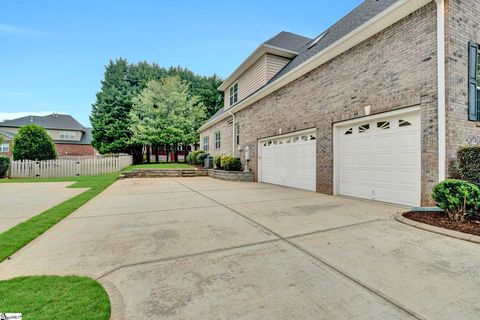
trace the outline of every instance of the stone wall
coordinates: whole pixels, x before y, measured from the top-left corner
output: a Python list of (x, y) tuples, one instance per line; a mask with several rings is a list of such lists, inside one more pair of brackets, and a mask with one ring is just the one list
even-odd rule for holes
[(245, 173), (246, 172), (229, 171), (219, 170), (209, 169), (208, 172), (209, 176), (215, 178), (223, 180), (233, 181), (246, 182), (254, 182), (255, 180), (255, 176), (253, 173), (249, 172)]

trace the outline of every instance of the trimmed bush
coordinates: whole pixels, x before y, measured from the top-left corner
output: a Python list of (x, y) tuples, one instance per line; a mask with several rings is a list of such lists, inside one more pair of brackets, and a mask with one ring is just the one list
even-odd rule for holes
[(13, 149), (12, 151), (14, 160), (47, 160), (54, 159), (57, 157), (55, 146), (52, 139), (44, 128), (34, 124), (20, 128), (13, 141)]
[(476, 145), (474, 146), (468, 146), (460, 148), (457, 153), (457, 156), (459, 164), (459, 172), (462, 179), (475, 184), (480, 185), (480, 145)]
[(222, 156), (221, 161), (221, 166), (224, 170), (229, 171), (240, 171), (241, 169), (241, 162), (240, 158), (236, 157), (228, 156)]
[(196, 151), (192, 151), (188, 154), (186, 159), (187, 163), (192, 164), (196, 164), (196, 159), (197, 155), (201, 153), (205, 153), (204, 151), (200, 150), (194, 150)]
[(450, 179), (442, 182), (436, 185), (433, 190), (432, 195), (433, 198), (439, 207), (445, 210), (451, 220), (458, 221), (464, 221), (466, 217), (473, 217), (478, 214), (480, 207), (480, 188), (474, 184), (462, 180)]
[(204, 165), (204, 162), (207, 157), (210, 156), (209, 154), (202, 151), (203, 152), (199, 153), (196, 157), (196, 161), (195, 161), (197, 165)]
[(221, 161), (222, 157), (223, 156), (215, 156), (214, 158), (214, 162), (215, 168), (220, 169), (222, 169)]
[(0, 178), (5, 178), (7, 173), (10, 166), (10, 158), (6, 156), (0, 155)]

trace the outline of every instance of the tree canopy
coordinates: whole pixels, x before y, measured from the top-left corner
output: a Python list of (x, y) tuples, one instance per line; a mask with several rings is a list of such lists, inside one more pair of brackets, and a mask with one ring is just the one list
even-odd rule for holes
[(44, 128), (37, 125), (32, 124), (20, 128), (16, 135), (14, 136), (12, 153), (14, 160), (47, 160), (54, 159), (57, 157), (55, 146), (52, 139)]
[[(131, 153), (133, 148), (144, 145), (148, 141), (156, 140), (159, 144), (159, 139), (165, 139), (160, 143), (168, 143), (182, 136), (184, 142), (192, 143), (198, 141), (197, 130), (203, 121), (210, 117), (223, 106), (223, 93), (216, 90), (223, 80), (216, 75), (210, 76), (200, 76), (185, 68), (177, 67), (163, 68), (158, 65), (145, 62), (130, 64), (124, 59), (119, 59), (114, 61), (110, 61), (106, 68), (100, 91), (97, 93), (96, 100), (92, 107), (92, 111), (90, 119), (93, 127), (93, 146), (102, 153), (117, 153), (122, 152)], [(147, 136), (144, 131), (151, 115), (143, 115), (139, 113), (139, 108), (143, 108), (158, 117), (157, 111), (151, 106), (156, 102), (154, 95), (159, 94), (165, 96), (167, 88), (171, 89), (175, 87), (181, 97), (176, 96), (177, 102), (182, 102), (176, 111), (178, 113), (177, 118), (183, 118), (183, 122), (179, 121), (161, 132), (162, 135), (143, 139)], [(153, 129), (148, 130), (155, 130), (155, 134), (161, 133), (159, 128)], [(188, 123), (189, 129), (184, 128)], [(201, 108), (204, 112), (198, 112)], [(156, 119), (156, 125), (160, 125)]]

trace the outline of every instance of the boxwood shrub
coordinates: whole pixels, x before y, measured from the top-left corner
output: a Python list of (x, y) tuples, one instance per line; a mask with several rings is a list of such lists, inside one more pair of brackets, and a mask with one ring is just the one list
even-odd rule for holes
[(187, 163), (192, 164), (197, 164), (196, 160), (198, 155), (205, 152), (201, 150), (196, 150), (194, 151), (193, 151), (188, 154), (186, 159)]
[(241, 162), (240, 158), (236, 157), (228, 156), (222, 156), (221, 161), (221, 166), (224, 170), (229, 171), (240, 171), (241, 169)]
[(459, 172), (462, 179), (475, 184), (480, 185), (480, 145), (475, 145), (473, 146), (468, 146), (460, 148), (457, 153), (457, 156), (459, 164)]
[(210, 155), (208, 154), (203, 151), (199, 153), (196, 156), (195, 160), (195, 164), (200, 165), (204, 165), (204, 163), (205, 159)]
[(10, 166), (10, 158), (6, 156), (0, 155), (0, 178), (5, 178), (7, 173)]
[(222, 156), (221, 155), (219, 156), (215, 156), (214, 159), (214, 163), (216, 168), (218, 169), (222, 169), (221, 160), (222, 160)]
[(463, 221), (467, 218), (475, 217), (479, 213), (480, 207), (480, 188), (476, 185), (463, 180), (453, 179), (449, 179), (438, 184), (433, 188), (432, 197), (439, 207), (445, 210), (450, 219), (457, 221)]

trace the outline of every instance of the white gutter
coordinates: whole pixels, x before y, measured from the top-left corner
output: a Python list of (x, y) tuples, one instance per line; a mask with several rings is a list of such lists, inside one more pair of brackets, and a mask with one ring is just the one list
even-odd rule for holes
[[(414, 12), (432, 1), (433, 0), (399, 0), (388, 8), (359, 27), (316, 54), (309, 59), (280, 77), (269, 85), (257, 91), (256, 93), (241, 101), (232, 108), (236, 112), (248, 107), (255, 102), (277, 90), (327, 62), (344, 52), (373, 36), (379, 32), (399, 21), (406, 16)], [(206, 123), (200, 127), (199, 131), (202, 131), (226, 118), (229, 114), (225, 113), (224, 114)]]
[(232, 110), (228, 110), (228, 112), (232, 117), (232, 150), (232, 156), (235, 157), (235, 115), (230, 111)]
[(438, 72), (437, 77), (438, 85), (438, 180), (440, 182), (446, 179), (446, 82), (446, 74), (445, 65), (446, 61), (445, 56), (446, 51), (445, 48), (445, 4), (444, 0), (436, 0), (437, 8), (437, 66)]

